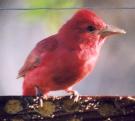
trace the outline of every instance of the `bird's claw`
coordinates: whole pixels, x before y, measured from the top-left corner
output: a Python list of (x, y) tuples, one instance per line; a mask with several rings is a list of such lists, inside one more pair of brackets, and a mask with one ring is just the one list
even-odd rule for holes
[(70, 94), (70, 99), (74, 99), (74, 102), (78, 102), (79, 100), (79, 95), (72, 94), (71, 96)]
[(43, 98), (41, 97), (39, 97), (39, 103), (40, 107), (43, 107)]
[(44, 101), (48, 99), (48, 96), (46, 95), (41, 96), (37, 97), (37, 99), (39, 102), (39, 106), (42, 107), (43, 107), (43, 105)]
[(66, 91), (71, 94), (70, 97), (70, 99), (74, 99), (74, 102), (78, 102), (79, 100), (79, 93), (77, 91), (69, 89), (66, 90)]

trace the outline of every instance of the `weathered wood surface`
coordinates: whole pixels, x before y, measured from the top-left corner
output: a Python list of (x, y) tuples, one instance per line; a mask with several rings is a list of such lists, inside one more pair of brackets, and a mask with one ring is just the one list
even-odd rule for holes
[(43, 107), (39, 107), (39, 101), (36, 97), (32, 97), (12, 96), (1, 96), (0, 99), (0, 121), (43, 121), (41, 120), (48, 121), (135, 121), (135, 97), (100, 97), (80, 96), (79, 102), (74, 102), (69, 96), (63, 97), (50, 97), (49, 99), (45, 100), (44, 99)]

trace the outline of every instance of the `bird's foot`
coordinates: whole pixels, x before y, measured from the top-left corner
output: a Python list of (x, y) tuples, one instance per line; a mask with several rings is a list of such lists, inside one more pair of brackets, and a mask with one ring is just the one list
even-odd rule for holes
[(39, 106), (42, 107), (43, 107), (43, 103), (45, 99), (46, 101), (48, 98), (47, 94), (43, 94), (43, 93), (40, 88), (36, 85), (35, 88), (36, 96), (38, 97), (35, 99), (39, 101)]
[(66, 91), (66, 92), (71, 94), (70, 97), (72, 100), (74, 97), (74, 102), (78, 102), (79, 100), (79, 93), (77, 91), (73, 90), (71, 89), (73, 88), (68, 88)]
[(38, 101), (38, 106), (36, 107), (43, 107), (43, 101), (44, 101), (42, 96), (38, 97), (36, 97), (36, 101)]

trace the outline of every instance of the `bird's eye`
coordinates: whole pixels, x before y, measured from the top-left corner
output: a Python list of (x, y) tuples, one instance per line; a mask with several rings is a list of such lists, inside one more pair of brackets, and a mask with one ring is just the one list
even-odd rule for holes
[(88, 26), (87, 29), (87, 31), (92, 32), (96, 30), (96, 28), (92, 26)]

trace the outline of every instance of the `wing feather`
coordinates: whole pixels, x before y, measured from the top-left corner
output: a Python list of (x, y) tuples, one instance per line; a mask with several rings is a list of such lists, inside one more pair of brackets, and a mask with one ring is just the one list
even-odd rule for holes
[(57, 47), (58, 43), (57, 45), (57, 39), (56, 41), (55, 36), (52, 36), (48, 38), (43, 40), (38, 43), (37, 44), (35, 48), (34, 48), (26, 59), (26, 60), (23, 66), (20, 70), (18, 74), (18, 77), (17, 78), (25, 76), (27, 72), (28, 73), (31, 69), (32, 70), (38, 67), (40, 64), (42, 60), (42, 59), (41, 55), (46, 53), (50, 51), (54, 51)]

